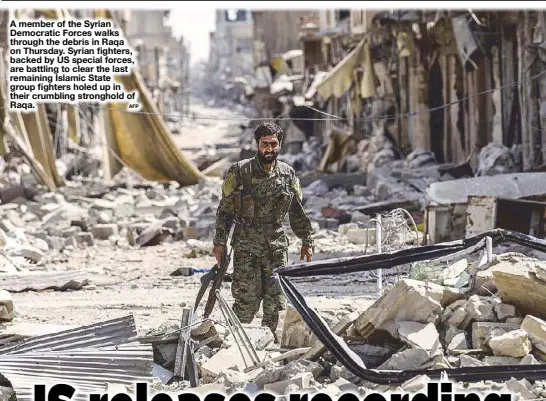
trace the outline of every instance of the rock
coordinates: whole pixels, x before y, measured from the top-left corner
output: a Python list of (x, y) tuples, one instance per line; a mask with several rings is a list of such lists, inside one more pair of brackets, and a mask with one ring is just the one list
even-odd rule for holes
[(158, 220), (145, 229), (136, 239), (136, 245), (141, 247), (148, 246), (154, 246), (163, 243), (165, 240), (173, 235), (173, 231), (168, 228), (163, 226), (164, 222), (162, 220)]
[(49, 251), (49, 247), (50, 248), (48, 244), (44, 239), (38, 238), (34, 238), (33, 242), (35, 247), (44, 253)]
[(488, 344), (495, 356), (523, 357), (527, 355), (531, 352), (532, 348), (531, 342), (530, 342), (526, 332), (522, 329), (518, 329), (506, 333), (499, 336), (493, 337), (489, 340)]
[(68, 228), (61, 231), (63, 232), (61, 233), (63, 238), (67, 238), (72, 237), (81, 232), (82, 232), (82, 228), (76, 226), (72, 226)]
[(482, 322), (475, 322), (472, 326), (472, 345), (473, 349), (488, 349), (487, 344), (489, 340), (493, 337), (503, 334), (510, 331), (520, 329), (519, 325), (517, 325), (506, 323)]
[(521, 360), (521, 358), (502, 356), (486, 356), (483, 361), (488, 365), (491, 366), (497, 366), (516, 365), (520, 364)]
[(449, 327), (459, 327), (465, 320), (467, 315), (466, 310), (466, 299), (460, 299), (447, 306), (442, 313), (441, 322)]
[(546, 319), (546, 281), (541, 280), (537, 276), (546, 275), (546, 261), (540, 261), (534, 258), (522, 257), (513, 257), (511, 260), (503, 262), (497, 265), (493, 274), (499, 297), (504, 303), (514, 305), (518, 311), (524, 315), (532, 315), (542, 319)]
[(405, 321), (399, 322), (398, 334), (403, 341), (414, 348), (418, 348), (434, 352), (440, 348), (439, 335), (435, 326), (433, 323), (424, 324), (415, 322)]
[(77, 234), (73, 237), (75, 240), (77, 244), (85, 244), (89, 246), (93, 246), (94, 244), (94, 238), (92, 234), (83, 232)]
[(356, 376), (345, 367), (343, 366), (334, 365), (331, 370), (330, 375), (330, 379), (335, 382), (336, 381), (341, 378), (343, 378), (347, 380), (350, 380)]
[(173, 271), (170, 275), (173, 276), (182, 276), (184, 277), (191, 276), (195, 273), (194, 272), (193, 268), (189, 267), (180, 267)]
[(447, 348), (447, 349), (451, 351), (460, 350), (467, 350), (468, 348), (468, 344), (465, 333), (461, 332), (455, 335), (454, 335)]
[(546, 322), (543, 320), (531, 315), (527, 315), (524, 320), (520, 328), (526, 332), (533, 346), (541, 352), (546, 353)]
[(223, 384), (228, 387), (244, 388), (249, 381), (250, 381), (249, 376), (241, 372), (236, 371), (231, 369), (228, 369), (220, 374), (214, 382), (217, 383)]
[(393, 351), (387, 348), (372, 345), (368, 344), (357, 344), (353, 345), (349, 345), (349, 348), (358, 355), (366, 366), (370, 368), (374, 368), (385, 362), (389, 357), (393, 355)]
[(412, 321), (420, 323), (435, 323), (442, 312), (444, 305), (448, 305), (464, 295), (459, 292), (439, 285), (411, 279), (403, 279), (398, 282), (381, 296), (378, 300), (355, 320), (354, 326), (362, 337), (367, 338), (377, 330), (383, 330), (398, 338), (397, 327), (399, 321)]
[(282, 334), (280, 342), (282, 348), (291, 348), (310, 347), (315, 343), (316, 339), (310, 328), (308, 326), (303, 320), (300, 315), (291, 305), (287, 304), (286, 307)]
[(97, 224), (92, 227), (92, 232), (94, 237), (100, 240), (106, 240), (113, 236), (117, 236), (119, 234), (118, 225), (116, 224)]
[(94, 199), (92, 207), (91, 205), (91, 209), (95, 209), (100, 211), (105, 210), (114, 210), (118, 207), (117, 203), (103, 199)]
[(358, 392), (358, 386), (352, 383), (345, 379), (341, 378), (340, 378), (334, 382), (333, 385), (337, 387), (340, 391), (340, 393), (353, 392)]
[(520, 362), (520, 364), (525, 365), (536, 365), (540, 364), (532, 354), (529, 354), (522, 358), (522, 359)]
[(371, 246), (375, 245), (375, 238), (376, 234), (375, 232), (375, 228), (349, 228), (346, 233), (348, 242), (352, 244), (361, 244), (367, 246)]
[(467, 355), (461, 355), (460, 358), (460, 366), (463, 367), (478, 367), (485, 366), (487, 365), (483, 362), (471, 356)]
[(409, 393), (413, 393), (418, 392), (427, 388), (427, 386), (431, 379), (428, 376), (424, 375), (419, 375), (405, 382), (401, 385), (402, 390), (405, 392)]
[(341, 235), (346, 235), (349, 229), (357, 229), (358, 227), (359, 226), (355, 223), (346, 223), (344, 224), (340, 224), (338, 227), (338, 233), (343, 234)]
[(180, 228), (180, 223), (178, 218), (176, 217), (170, 216), (172, 217), (167, 217), (162, 221), (164, 221), (163, 226), (167, 228), (172, 230), (174, 232), (178, 232), (181, 227)]
[(209, 394), (216, 393), (223, 394), (227, 394), (227, 391), (228, 387), (223, 384), (219, 383), (211, 383), (203, 385), (193, 388), (191, 388), (191, 393), (195, 394), (204, 398)]
[(455, 336), (460, 333), (464, 333), (464, 331), (456, 328), (457, 327), (451, 326), (449, 326), (449, 327), (446, 331), (444, 338), (444, 344), (450, 344)]
[(15, 393), (13, 388), (12, 387), (0, 386), (0, 400), (4, 400), (6, 401), (14, 399)]
[(524, 319), (519, 317), (514, 317), (512, 318), (507, 318), (505, 322), (507, 323), (514, 324), (520, 326), (523, 322)]
[(496, 315), (498, 320), (501, 321), (506, 321), (506, 319), (513, 318), (517, 317), (517, 311), (515, 306), (507, 304), (501, 302), (495, 304), (494, 309)]
[(495, 322), (496, 318), (493, 307), (488, 298), (477, 296), (479, 295), (472, 295), (468, 300), (466, 305), (466, 309), (467, 315), (462, 327), (465, 328), (469, 323), (473, 321), (478, 322)]
[(380, 370), (415, 370), (420, 368), (421, 366), (430, 361), (431, 358), (429, 352), (418, 348), (413, 349), (409, 349), (395, 354), (379, 367), (377, 368)]
[(159, 344), (155, 345), (156, 348), (162, 361), (161, 364), (163, 366), (169, 366), (175, 362), (176, 356), (177, 347), (177, 343), (168, 343), (164, 344)]
[(441, 271), (440, 277), (441, 283), (445, 285), (455, 285), (458, 281), (462, 273), (467, 270), (468, 266), (468, 261), (465, 259), (461, 259)]
[(307, 372), (300, 375), (291, 379), (264, 385), (264, 392), (280, 395), (284, 395), (286, 391), (288, 386), (293, 384), (297, 385), (298, 389), (303, 390), (309, 387), (313, 378), (312, 373)]
[[(230, 369), (235, 369), (243, 372), (246, 366), (237, 347), (226, 348), (221, 349), (207, 361), (201, 365), (201, 375), (204, 381), (212, 382), (222, 373)], [(262, 351), (257, 351), (258, 356), (262, 361), (266, 353)]]
[(250, 341), (253, 345), (256, 350), (261, 351), (266, 350), (264, 349), (275, 340), (273, 334), (269, 328), (261, 326), (253, 326), (242, 324)]
[(11, 249), (7, 252), (8, 256), (15, 257), (23, 257), (32, 261), (32, 262), (37, 263), (44, 257), (44, 252), (38, 248), (30, 246), (21, 245), (16, 248)]
[(505, 383), (507, 387), (510, 392), (515, 393), (521, 395), (523, 399), (537, 399), (536, 395), (530, 392), (531, 386), (527, 380), (523, 379), (518, 381), (514, 378), (512, 378)]
[(11, 293), (5, 290), (0, 290), (0, 321), (12, 322), (14, 315), (14, 310), (13, 299)]

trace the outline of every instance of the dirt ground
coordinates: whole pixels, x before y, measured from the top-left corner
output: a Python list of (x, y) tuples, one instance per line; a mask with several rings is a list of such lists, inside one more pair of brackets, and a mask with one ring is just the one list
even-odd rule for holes
[[(13, 293), (16, 315), (14, 322), (36, 322), (71, 325), (83, 325), (130, 314), (134, 315), (141, 334), (168, 321), (179, 322), (183, 306), (193, 306), (200, 284), (201, 273), (188, 277), (174, 277), (169, 274), (180, 267), (211, 268), (214, 264), (213, 256), (209, 255), (193, 258), (188, 256), (189, 249), (184, 242), (176, 242), (140, 249), (109, 244), (105, 242), (92, 247), (70, 251), (59, 258), (39, 267), (40, 270), (79, 270), (88, 275), (90, 285), (80, 290), (63, 292), (53, 291)], [(308, 295), (307, 301), (321, 309), (335, 309), (344, 307), (361, 310), (371, 303), (374, 291), (369, 283), (333, 277), (299, 283), (296, 286)], [(214, 143), (232, 141), (234, 121), (194, 120), (185, 119), (181, 124), (181, 134), (175, 136), (175, 141), (180, 148), (189, 148), (203, 142)], [(194, 110), (197, 115), (223, 117), (243, 117), (234, 111), (213, 109), (194, 101)], [(224, 283), (223, 293), (228, 303), (232, 302), (229, 283)], [(221, 319), (219, 311), (215, 308), (211, 319)], [(203, 248), (210, 250), (213, 244), (209, 244)], [(255, 318), (259, 324), (261, 313)], [(201, 308), (206, 303), (204, 298)]]
[[(201, 272), (188, 277), (173, 276), (169, 275), (179, 267), (209, 268), (214, 265), (214, 259), (210, 256), (203, 256), (196, 258), (187, 258), (188, 249), (177, 243), (173, 243), (140, 249), (126, 249), (109, 246), (94, 247), (70, 255), (65, 263), (67, 269), (81, 270), (89, 274), (90, 285), (80, 290), (61, 292), (55, 291), (25, 292), (13, 294), (16, 311), (16, 318), (14, 322), (36, 322), (71, 325), (84, 325), (133, 313), (141, 334), (168, 321), (179, 322), (183, 306), (193, 306), (200, 287)], [(318, 281), (312, 280), (295, 284), (306, 297), (307, 301), (321, 310), (328, 310), (342, 308), (363, 309), (370, 304), (371, 295), (360, 295), (369, 293), (369, 284), (349, 283), (340, 279), (337, 286), (334, 279), (324, 278)], [(232, 303), (230, 283), (224, 283), (222, 292), (228, 303)], [(217, 320), (222, 318), (216, 307), (210, 318)], [(206, 301), (205, 297), (198, 312), (199, 317)], [(259, 324), (262, 313), (258, 313), (255, 323)], [(56, 269), (62, 263), (56, 262)]]

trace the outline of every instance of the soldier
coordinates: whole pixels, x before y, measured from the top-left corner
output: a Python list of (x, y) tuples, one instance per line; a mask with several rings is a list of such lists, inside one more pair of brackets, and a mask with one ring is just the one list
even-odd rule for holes
[(270, 327), (277, 343), (276, 330), (279, 318), (279, 311), (284, 309), (282, 291), (279, 284), (272, 275), (275, 269), (286, 264), (289, 242), (281, 224), (288, 213), (292, 230), (302, 241), (300, 259), (310, 262), (312, 258), (312, 225), (302, 206), (302, 192), (299, 181), (293, 168), (284, 162), (277, 160), (281, 147), (284, 134), (280, 126), (274, 123), (266, 122), (257, 127), (254, 134), (258, 149), (257, 154), (252, 158), (240, 161), (229, 168), (222, 189), (222, 195), (217, 214), (213, 252), (219, 264), (224, 253), (228, 235), (232, 224), (236, 223), (232, 238), (234, 274), (233, 272), (232, 293), (234, 299), (233, 311), (242, 323), (250, 323), (258, 311), (263, 299), (263, 313), (262, 326)]

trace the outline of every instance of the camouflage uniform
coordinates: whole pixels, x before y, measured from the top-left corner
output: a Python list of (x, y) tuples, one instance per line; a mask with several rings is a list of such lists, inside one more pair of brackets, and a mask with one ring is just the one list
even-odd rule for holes
[(232, 240), (234, 274), (233, 272), (232, 294), (235, 300), (233, 310), (242, 323), (251, 323), (263, 299), (263, 316), (262, 325), (271, 328), (274, 334), (278, 324), (278, 312), (283, 309), (282, 292), (278, 283), (272, 276), (274, 269), (287, 263), (287, 250), (289, 241), (281, 225), (288, 213), (293, 232), (307, 245), (312, 246), (312, 226), (302, 207), (302, 190), (294, 169), (284, 162), (278, 161), (270, 172), (266, 172), (257, 157), (243, 160), (231, 166), (227, 173), (222, 189), (223, 193), (217, 213), (214, 244), (225, 245), (232, 223), (236, 222)]

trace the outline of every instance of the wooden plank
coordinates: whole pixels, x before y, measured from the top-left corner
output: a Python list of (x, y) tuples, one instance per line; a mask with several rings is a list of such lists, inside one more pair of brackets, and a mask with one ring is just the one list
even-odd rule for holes
[(184, 359), (186, 340), (191, 332), (190, 328), (186, 327), (189, 325), (191, 310), (191, 308), (183, 308), (181, 321), (180, 325), (181, 329), (179, 334), (177, 350), (175, 365), (174, 376), (178, 378), (184, 377), (184, 367), (185, 369)]
[(192, 308), (183, 308), (181, 323), (181, 328), (178, 343), (175, 364), (174, 377), (178, 379), (180, 378), (184, 379), (186, 371), (187, 372), (191, 387), (196, 387), (199, 385), (198, 372), (194, 356), (194, 346), (191, 340), (191, 327), (189, 327), (193, 321), (193, 312)]
[[(191, 340), (191, 328), (189, 328), (187, 338), (185, 344), (185, 353), (184, 351), (185, 364), (188, 375), (188, 378), (190, 382), (190, 386), (195, 388), (195, 387), (199, 386), (199, 379), (197, 366), (194, 353), (195, 349), (195, 344)], [(189, 320), (191, 325), (194, 321), (194, 316), (193, 309), (190, 309), (190, 316)]]

